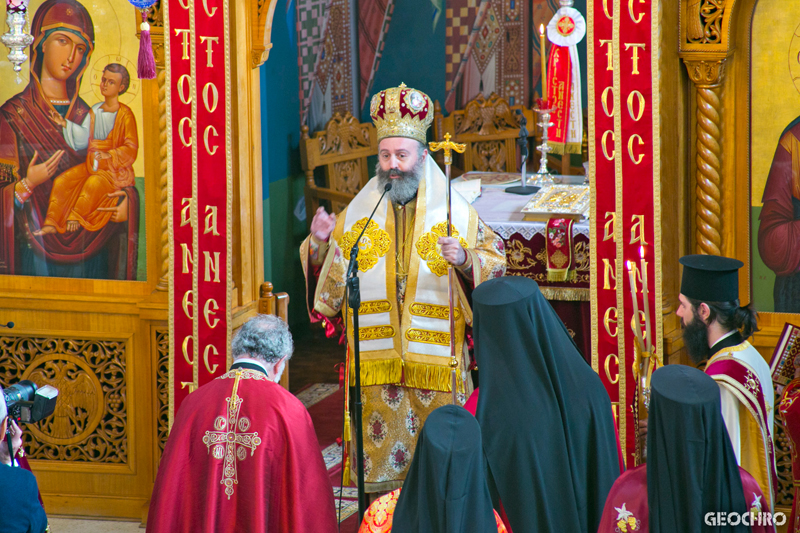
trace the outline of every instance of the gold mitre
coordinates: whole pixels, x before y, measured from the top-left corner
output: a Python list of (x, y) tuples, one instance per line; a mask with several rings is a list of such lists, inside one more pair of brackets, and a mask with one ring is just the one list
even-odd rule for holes
[(426, 141), (426, 132), (433, 119), (433, 105), (431, 99), (424, 93), (415, 89), (406, 87), (402, 82), (399, 87), (389, 88), (374, 95), (371, 100), (370, 113), (377, 130), (378, 141), (388, 137), (403, 137), (415, 139), (424, 145)]

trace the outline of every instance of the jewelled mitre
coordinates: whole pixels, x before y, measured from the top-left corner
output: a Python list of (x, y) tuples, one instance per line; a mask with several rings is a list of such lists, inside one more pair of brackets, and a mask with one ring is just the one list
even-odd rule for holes
[(399, 87), (389, 88), (374, 95), (371, 100), (370, 113), (377, 130), (378, 141), (388, 137), (404, 137), (414, 139), (426, 145), (426, 132), (433, 119), (433, 104), (430, 98), (424, 93), (415, 89), (406, 87), (402, 82)]

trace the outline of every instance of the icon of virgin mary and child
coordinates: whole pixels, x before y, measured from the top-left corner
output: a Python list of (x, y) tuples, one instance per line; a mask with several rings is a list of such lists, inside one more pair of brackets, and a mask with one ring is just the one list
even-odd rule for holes
[(79, 96), (81, 80), (94, 50), (94, 27), (90, 14), (83, 5), (74, 0), (46, 0), (35, 13), (31, 26), (34, 41), (30, 50), (30, 80), (24, 90), (0, 105), (0, 216), (4, 220), (0, 232), (0, 273), (8, 274), (135, 280), (137, 271), (139, 198), (133, 168), (138, 152), (137, 126), (132, 110), (118, 100), (130, 87), (130, 74), (124, 66), (114, 62), (104, 66), (99, 89), (105, 101), (90, 106)]

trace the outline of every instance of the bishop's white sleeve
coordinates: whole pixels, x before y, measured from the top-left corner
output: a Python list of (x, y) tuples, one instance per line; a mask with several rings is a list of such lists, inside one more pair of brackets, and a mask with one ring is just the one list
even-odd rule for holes
[(91, 122), (90, 118), (90, 114), (87, 114), (84, 120), (80, 125), (68, 120), (67, 119), (66, 125), (63, 129), (63, 133), (66, 143), (74, 150), (83, 150), (88, 147), (90, 132), (89, 130)]
[(741, 441), (740, 437), (739, 412), (740, 404), (734, 395), (724, 387), (720, 386), (721, 402), (721, 411), (730, 439), (736, 458), (737, 464), (741, 466)]

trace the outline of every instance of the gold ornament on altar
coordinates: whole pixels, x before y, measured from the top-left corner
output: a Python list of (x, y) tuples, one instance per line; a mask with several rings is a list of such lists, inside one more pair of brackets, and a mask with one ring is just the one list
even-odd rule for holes
[[(442, 257), (438, 241), (439, 237), (447, 237), (447, 222), (443, 221), (433, 226), (429, 232), (422, 235), (416, 244), (416, 248), (419, 255), (427, 264), (432, 273), (440, 277), (446, 275), (450, 264)], [(451, 225), (452, 237), (457, 237), (462, 247), (466, 249), (469, 246), (466, 240), (459, 236), (458, 230)]]
[(578, 220), (588, 217), (588, 212), (590, 205), (590, 193), (588, 185), (560, 185), (556, 184), (544, 187), (535, 194), (521, 210), (524, 215), (525, 220), (546, 220), (554, 216), (566, 218), (574, 218)]
[(390, 88), (375, 94), (372, 98), (370, 106), (370, 114), (377, 129), (378, 141), (390, 137), (402, 137), (411, 138), (425, 144), (427, 136), (427, 130), (433, 120), (433, 103), (426, 93), (408, 87), (402, 82), (399, 87)]
[[(380, 227), (374, 221), (370, 221), (359, 243), (359, 252), (358, 256), (359, 270), (365, 272), (374, 267), (380, 258), (385, 256), (388, 252), (391, 245), (391, 240), (388, 233)], [(338, 243), (345, 258), (349, 261), (351, 250), (356, 241), (367, 223), (368, 218), (363, 218), (355, 223), (348, 232), (344, 233), (339, 243)]]

